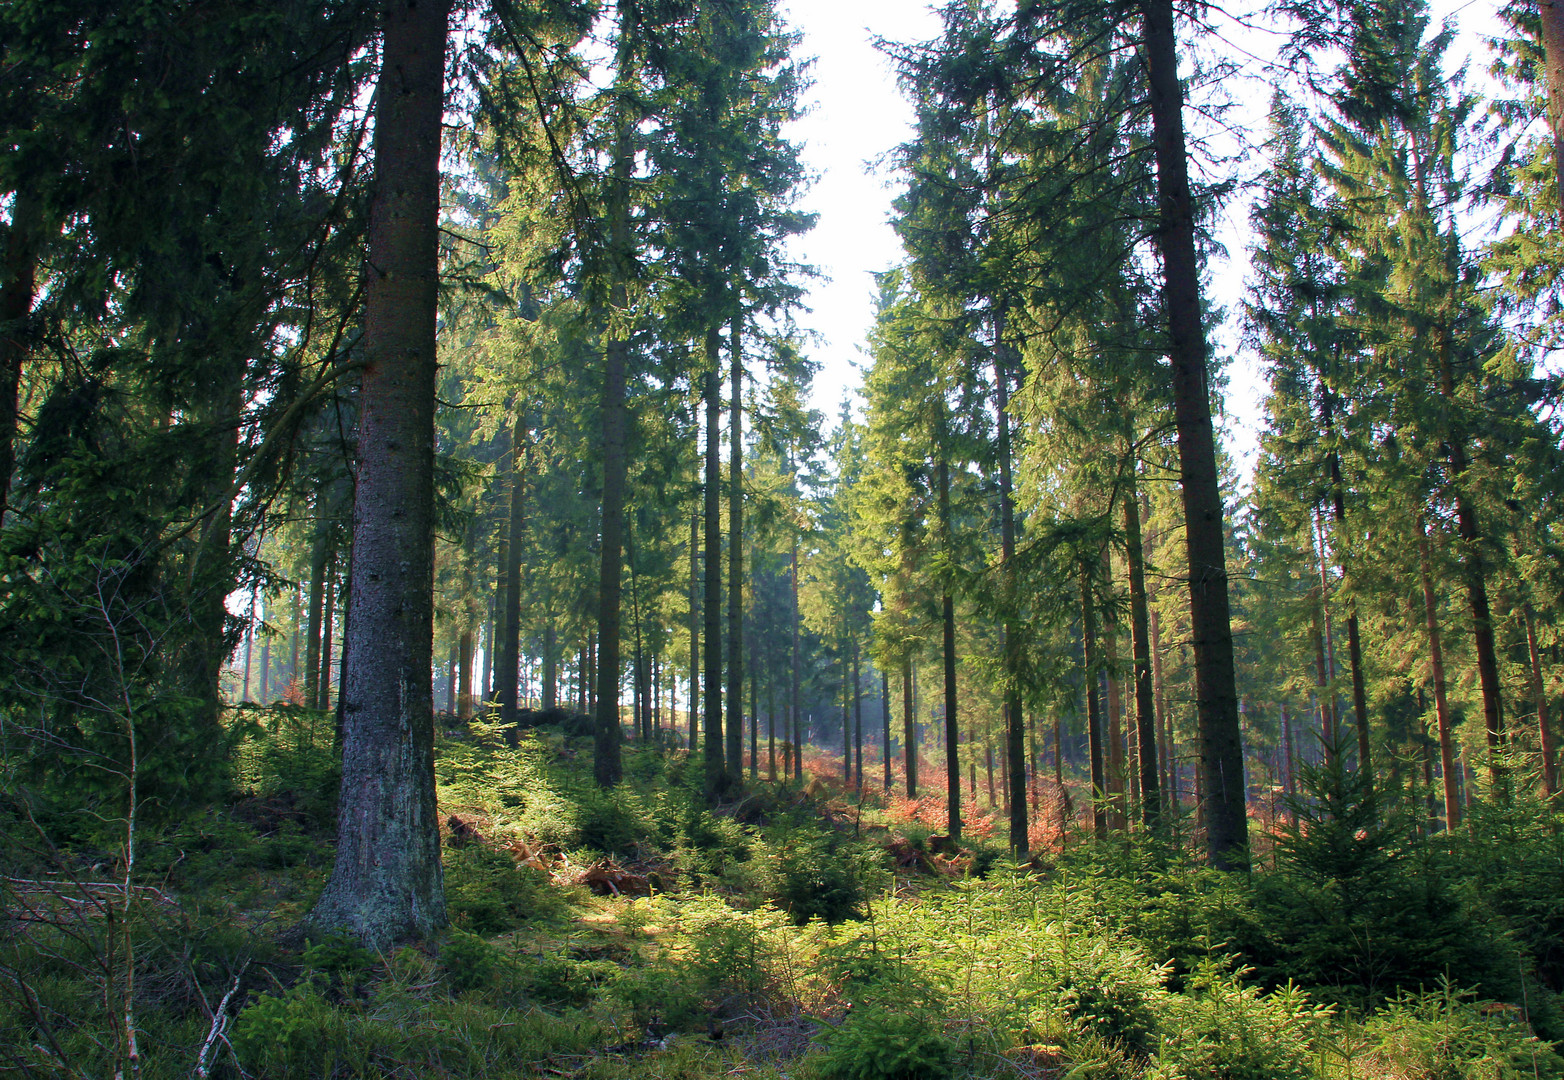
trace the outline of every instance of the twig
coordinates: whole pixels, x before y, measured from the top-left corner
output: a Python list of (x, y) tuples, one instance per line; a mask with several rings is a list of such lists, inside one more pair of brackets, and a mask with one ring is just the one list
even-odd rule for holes
[(249, 964), (247, 959), (235, 974), (231, 985), (221, 1000), (212, 1018), (212, 1024), (199, 1052), (194, 1075), (202, 1080), (208, 1080), (212, 1064), (210, 1059), (219, 1040), (226, 1042), (225, 1032), (229, 1022), (228, 1009), (235, 995), (239, 990), (242, 978)]

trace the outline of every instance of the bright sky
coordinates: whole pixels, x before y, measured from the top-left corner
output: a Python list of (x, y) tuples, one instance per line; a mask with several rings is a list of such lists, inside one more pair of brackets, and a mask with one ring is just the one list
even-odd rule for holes
[[(940, 31), (937, 15), (917, 0), (782, 0), (789, 25), (805, 34), (801, 54), (815, 56), (813, 110), (788, 133), (803, 144), (804, 160), (818, 178), (803, 207), (821, 215), (816, 229), (794, 247), (795, 256), (819, 268), (829, 279), (813, 286), (799, 321), (821, 337), (812, 353), (823, 365), (816, 379), (814, 404), (833, 423), (841, 405), (861, 382), (862, 346), (872, 321), (873, 274), (899, 262), (904, 255), (888, 221), (893, 190), (883, 169), (871, 173), (870, 166), (911, 134), (911, 111), (898, 93), (889, 61), (872, 47), (875, 36), (904, 41), (931, 39)], [(1222, 36), (1245, 64), (1246, 73), (1225, 87), (1237, 105), (1230, 126), (1251, 132), (1255, 144), (1262, 140), (1272, 78), (1260, 58), (1272, 56), (1281, 39), (1271, 33), (1228, 26)], [(1256, 363), (1237, 349), (1237, 334), (1230, 325), (1213, 333), (1214, 347), (1236, 356), (1228, 396), (1229, 446), (1247, 466), (1254, 454), (1263, 388)], [(1434, 24), (1453, 16), (1462, 30), (1448, 57), (1454, 66), (1471, 55), (1471, 81), (1479, 86), (1490, 56), (1479, 35), (1496, 32), (1499, 0), (1431, 0)], [(1230, 258), (1211, 267), (1211, 298), (1236, 315), (1247, 271), (1248, 197), (1241, 194), (1228, 208), (1220, 235)], [(1252, 178), (1263, 163), (1256, 152), (1223, 168), (1236, 168), (1240, 176)]]

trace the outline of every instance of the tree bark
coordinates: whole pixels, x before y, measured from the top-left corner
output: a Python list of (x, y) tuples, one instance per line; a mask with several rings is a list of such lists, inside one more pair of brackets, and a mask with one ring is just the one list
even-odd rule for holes
[(1158, 743), (1152, 672), (1148, 607), (1138, 494), (1136, 488), (1135, 463), (1131, 460), (1127, 488), (1124, 497), (1124, 521), (1126, 540), (1126, 560), (1129, 582), (1131, 632), (1133, 663), (1132, 671), (1136, 708), (1136, 738), (1138, 754), (1141, 811), (1143, 824), (1149, 829), (1156, 829), (1162, 821), (1158, 769)]
[(802, 722), (800, 698), (800, 630), (798, 537), (796, 529), (792, 538), (791, 561), (791, 633), (790, 682), (793, 776), (802, 784)]
[(1539, 743), (1542, 759), (1542, 772), (1545, 790), (1551, 796), (1557, 793), (1558, 785), (1555, 756), (1546, 692), (1546, 685), (1543, 678), (1536, 629), (1535, 613), (1530, 602), (1526, 601), (1523, 605), (1532, 689), (1537, 711)]
[(36, 244), (42, 230), (38, 203), (30, 191), (19, 189), (14, 194), (11, 225), (8, 231), (5, 262), (0, 274), (0, 524), (4, 523), (16, 458), (21, 376), (31, 348), (29, 320), (36, 295)]
[(883, 790), (888, 793), (892, 788), (891, 757), (891, 745), (892, 709), (889, 694), (889, 680), (888, 673), (882, 671), (882, 701), (883, 723), (882, 740)]
[[(527, 435), (522, 414), (522, 403), (517, 400), (511, 435), (511, 481), (508, 506), (505, 581), (502, 621), (502, 633), (495, 675), (501, 712), (501, 723), (509, 727), (518, 723), (520, 668), (520, 626), (522, 549), (525, 539), (525, 492), (527, 461)], [(605, 481), (605, 510), (607, 498)]]
[(324, 516), (323, 495), (317, 494), (315, 532), (312, 542), (310, 574), (308, 593), (303, 698), (306, 707), (313, 709), (318, 707), (321, 646), (321, 625), (324, 605), (326, 572), (330, 553)]
[(1099, 841), (1107, 838), (1109, 825), (1107, 809), (1108, 795), (1103, 746), (1103, 728), (1096, 685), (1100, 663), (1097, 655), (1098, 645), (1095, 606), (1091, 591), (1089, 568), (1083, 560), (1080, 570), (1080, 589), (1081, 593), (1088, 745), (1090, 760), (1091, 791), (1094, 831)]
[(1012, 853), (1022, 857), (1029, 853), (1028, 813), (1026, 796), (1025, 723), (1020, 692), (1019, 629), (1016, 619), (1017, 600), (1014, 579), (1016, 532), (1013, 492), (1012, 440), (1008, 413), (1009, 347), (1004, 340), (1006, 320), (1002, 306), (996, 314), (993, 360), (996, 392), (997, 437), (1000, 479), (1001, 541), (1001, 570), (1005, 599), (1005, 621), (1002, 645), (1006, 677), (1002, 709), (1005, 737), (1005, 768), (1009, 813), (1009, 843)]
[(918, 743), (914, 717), (912, 664), (910, 657), (903, 660), (902, 676), (904, 762), (906, 793), (908, 798), (917, 798), (918, 760)]
[(438, 288), (439, 165), (448, 0), (387, 2), (380, 84), (376, 93), (375, 178), (371, 199), (364, 326), (350, 607), (342, 772), (335, 867), (310, 919), (318, 929), (343, 928), (374, 949), (405, 939), (428, 939), (446, 924), (433, 765), (432, 654), (434, 417)]
[(1454, 759), (1452, 723), (1446, 692), (1446, 678), (1438, 620), (1437, 603), (1433, 587), (1431, 549), (1424, 520), (1420, 517), (1418, 522), (1419, 566), (1430, 658), (1430, 670), (1435, 698), (1447, 829), (1452, 831), (1460, 822), (1460, 805)]
[(1209, 862), (1219, 869), (1246, 870), (1249, 864), (1246, 795), (1225, 556), (1224, 515), (1210, 409), (1205, 331), (1202, 322), (1198, 259), (1195, 246), (1193, 201), (1190, 189), (1182, 117), (1182, 90), (1178, 78), (1174, 15), (1171, 0), (1142, 0), (1145, 58), (1150, 95), (1160, 214), (1158, 237), (1163, 260), (1163, 297), (1169, 324), (1169, 347), (1188, 557), (1196, 704)]
[(700, 599), (697, 585), (699, 574), (699, 514), (692, 512), (689, 548), (689, 640), (690, 656), (689, 691), (687, 703), (688, 719), (688, 753), (693, 756), (697, 751), (699, 739), (697, 703), (700, 699)]
[(743, 561), (743, 463), (742, 446), (743, 424), (743, 365), (741, 341), (741, 316), (734, 315), (730, 329), (730, 384), (729, 425), (730, 442), (728, 584), (727, 668), (728, 680), (728, 698), (726, 771), (730, 784), (741, 785), (743, 772), (743, 598), (744, 584)]
[[(954, 604), (948, 583), (942, 585), (941, 609), (945, 747), (947, 788), (947, 833), (953, 838), (959, 838), (962, 829), (960, 791), (958, 705)], [(941, 544), (947, 559), (951, 558), (950, 490), (949, 469), (947, 455), (943, 408), (941, 412), (937, 473)]]
[(720, 334), (714, 326), (708, 330), (706, 339), (705, 406), (706, 425), (704, 510), (704, 656), (704, 784), (707, 797), (714, 800), (726, 791), (728, 786), (722, 711), (723, 648), (721, 638), (722, 601), (720, 507)]

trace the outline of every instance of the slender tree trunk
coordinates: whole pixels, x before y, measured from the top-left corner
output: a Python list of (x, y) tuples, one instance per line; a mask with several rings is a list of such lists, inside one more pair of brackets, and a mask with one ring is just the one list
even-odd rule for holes
[[(1109, 826), (1112, 831), (1122, 831), (1127, 828), (1125, 797), (1126, 766), (1124, 740), (1121, 719), (1123, 705), (1117, 673), (1119, 663), (1118, 650), (1119, 631), (1114, 611), (1109, 608), (1104, 610), (1100, 632), (1100, 644), (1103, 655), (1103, 675), (1105, 684), (1107, 751), (1107, 790), (1109, 801)], [(1113, 579), (1111, 553), (1105, 545), (1102, 554), (1104, 580), (1111, 583)]]
[(253, 630), (253, 622), (247, 624), (244, 636), (244, 667), (241, 692), (241, 701), (250, 702), (250, 688), (254, 631)]
[(758, 778), (758, 728), (759, 724), (758, 677), (757, 665), (750, 664), (748, 674), (750, 689), (750, 763), (749, 770), (751, 782), (755, 782)]
[(1283, 738), (1284, 767), (1283, 772), (1284, 792), (1289, 799), (1296, 798), (1296, 768), (1295, 745), (1291, 714), (1284, 703), (1281, 708), (1281, 715)]
[(1002, 708), (1005, 738), (1005, 768), (1008, 805), (1009, 845), (1012, 853), (1022, 857), (1030, 851), (1026, 796), (1025, 722), (1020, 693), (1019, 629), (1016, 622), (1016, 602), (1014, 575), (1016, 532), (1013, 492), (1012, 442), (1008, 412), (1010, 366), (1008, 362), (1010, 346), (1004, 341), (1006, 314), (1002, 305), (996, 313), (993, 357), (996, 393), (996, 408), (1000, 486), (1002, 580), (1005, 598), (1005, 616), (1002, 646), (1006, 675)]
[(841, 675), (841, 709), (843, 740), (843, 772), (844, 790), (852, 784), (852, 736), (850, 692), (849, 688), (851, 660), (844, 637), (840, 642), (842, 670)]
[(544, 631), (543, 641), (542, 710), (548, 711), (557, 709), (559, 705), (558, 688), (559, 679), (557, 629), (552, 613), (547, 615)]
[(704, 673), (704, 780), (707, 797), (713, 800), (725, 792), (728, 786), (722, 712), (722, 677), (721, 606), (722, 600), (720, 506), (720, 336), (717, 328), (708, 329), (706, 341), (705, 405), (706, 427), (704, 509)]
[(1138, 495), (1136, 489), (1135, 466), (1133, 460), (1130, 464), (1127, 490), (1124, 497), (1124, 520), (1126, 540), (1126, 560), (1129, 582), (1131, 635), (1133, 662), (1132, 672), (1136, 709), (1136, 743), (1138, 750), (1140, 801), (1143, 824), (1150, 830), (1160, 825), (1161, 796), (1159, 788), (1157, 723), (1154, 695), (1148, 608)]
[(889, 693), (889, 680), (888, 673), (882, 671), (882, 711), (883, 715), (882, 746), (883, 790), (888, 793), (892, 790), (891, 746), (892, 708)]
[(1210, 408), (1206, 341), (1202, 317), (1193, 212), (1182, 119), (1182, 89), (1178, 81), (1174, 10), (1171, 0), (1140, 0), (1144, 21), (1144, 55), (1149, 89), (1161, 220), (1158, 229), (1164, 276), (1163, 298), (1169, 321), (1169, 351), (1185, 519), (1191, 605), (1191, 633), (1195, 662), (1195, 691), (1200, 740), (1200, 769), (1206, 813), (1208, 859), (1218, 869), (1245, 870), (1249, 863), (1245, 785), (1225, 555), (1224, 517)]
[(1178, 779), (1171, 713), (1168, 708), (1163, 677), (1158, 613), (1152, 608), (1149, 612), (1150, 645), (1154, 696), (1157, 712), (1161, 720), (1160, 755), (1164, 770), (1164, 789), (1166, 793), (1166, 809), (1175, 819), (1179, 811)]
[(902, 677), (904, 765), (907, 798), (917, 798), (918, 760), (918, 742), (914, 715), (912, 663), (910, 657), (903, 660)]
[(350, 605), (341, 790), (335, 868), (310, 918), (318, 928), (344, 928), (372, 947), (433, 936), (446, 922), (434, 781), (431, 669), (432, 652), (434, 419), (438, 288), (439, 165), (448, 0), (386, 4), (381, 82), (376, 94), (375, 179), (371, 197), (358, 436)]
[(1091, 591), (1089, 570), (1083, 560), (1080, 570), (1080, 583), (1085, 674), (1084, 685), (1086, 700), (1088, 746), (1090, 758), (1091, 791), (1094, 830), (1098, 840), (1105, 840), (1108, 835), (1109, 824), (1107, 810), (1108, 793), (1103, 744), (1103, 727), (1096, 686), (1100, 662), (1097, 655), (1097, 632), (1095, 606)]
[(1446, 679), (1438, 618), (1437, 604), (1432, 581), (1432, 557), (1424, 520), (1419, 517), (1419, 564), (1430, 659), (1430, 670), (1434, 691), (1444, 791), (1446, 829), (1453, 830), (1460, 822), (1460, 803), (1457, 791), (1453, 744), (1452, 723), (1446, 692)]
[(594, 779), (600, 787), (611, 787), (622, 779), (622, 734), (619, 711), (620, 682), (622, 675), (622, 574), (629, 418), (627, 398), (629, 332), (615, 323), (628, 311), (628, 283), (633, 273), (634, 242), (631, 230), (631, 189), (634, 155), (633, 140), (638, 122), (631, 105), (636, 77), (633, 60), (636, 17), (631, 0), (620, 0), (616, 69), (615, 140), (612, 165), (613, 177), (608, 210), (610, 277), (608, 327), (605, 336), (601, 398), (603, 454), (603, 487), (601, 516), (595, 700)]
[(1542, 772), (1545, 790), (1551, 796), (1557, 793), (1558, 787), (1554, 747), (1547, 701), (1546, 686), (1543, 678), (1534, 611), (1530, 602), (1526, 601), (1523, 605), (1532, 691), (1536, 703), (1539, 743), (1542, 759)]
[(475, 654), (475, 635), (470, 626), (461, 631), (458, 645), (459, 657), (459, 682), (457, 694), (457, 713), (461, 720), (469, 720), (473, 713), (473, 666)]
[[(774, 662), (768, 665), (767, 690), (768, 744), (768, 780), (774, 784), (777, 779), (776, 728), (776, 671)], [(787, 768), (784, 763), (784, 773)]]
[(29, 319), (36, 296), (36, 241), (42, 230), (38, 203), (29, 190), (20, 187), (14, 194), (11, 225), (7, 232), (6, 255), (0, 274), (0, 524), (4, 523), (12, 476), (15, 472), (21, 377), (31, 346)]
[(325, 595), (325, 581), (330, 553), (324, 517), (323, 497), (317, 494), (315, 532), (312, 542), (308, 600), (304, 679), (304, 702), (308, 708), (318, 708), (321, 646), (321, 625)]
[(743, 772), (743, 598), (744, 584), (743, 561), (743, 459), (742, 454), (743, 410), (742, 404), (743, 372), (741, 317), (735, 314), (730, 327), (730, 384), (729, 425), (730, 440), (728, 586), (728, 708), (726, 772), (731, 784), (741, 784)]
[[(337, 590), (335, 586), (335, 553), (327, 566), (324, 585), (325, 598), (320, 647), (320, 669), (317, 682), (318, 698), (312, 707), (324, 710), (331, 709), (331, 683), (333, 628)], [(431, 630), (431, 652), (432, 648), (432, 634)]]
[[(945, 748), (946, 763), (948, 836), (959, 839), (962, 831), (960, 788), (957, 667), (955, 637), (955, 621), (953, 597), (947, 583), (942, 589), (941, 607)], [(946, 451), (945, 424), (942, 411), (940, 423), (939, 456), (937, 471), (941, 542), (947, 557), (951, 558), (950, 490), (949, 469)]]
[(792, 539), (791, 560), (791, 635), (790, 680), (793, 775), (802, 784), (802, 719), (800, 699), (800, 631), (798, 539), (796, 530)]
[(860, 644), (855, 638), (853, 642), (852, 659), (852, 697), (854, 721), (855, 786), (861, 794), (863, 786), (863, 729), (860, 657)]
[[(1365, 777), (1372, 779), (1373, 773), (1365, 680), (1362, 663), (1360, 626), (1355, 602), (1349, 598), (1346, 617), (1355, 724), (1357, 735), (1360, 767), (1365, 770)], [(1344, 526), (1346, 518), (1345, 499), (1339, 454), (1334, 449), (1329, 452), (1327, 462), (1332, 492), (1333, 521), (1339, 526)], [(1322, 411), (1328, 436), (1334, 431), (1334, 397), (1329, 386), (1322, 384)], [(1338, 552), (1338, 563), (1345, 573), (1345, 561)], [(1325, 549), (1325, 539), (1322, 528), (1321, 548), (1323, 557)]]
[(699, 572), (699, 533), (700, 515), (692, 512), (689, 548), (689, 637), (690, 659), (688, 706), (688, 747), (690, 755), (694, 755), (698, 749), (699, 740), (697, 703), (700, 699), (700, 601), (697, 583)]
[(502, 723), (508, 727), (518, 723), (520, 668), (521, 579), (522, 551), (525, 541), (525, 503), (528, 448), (522, 401), (517, 400), (511, 435), (511, 482), (508, 507), (505, 579), (502, 622), (502, 636), (499, 643), (498, 663), (495, 672)]

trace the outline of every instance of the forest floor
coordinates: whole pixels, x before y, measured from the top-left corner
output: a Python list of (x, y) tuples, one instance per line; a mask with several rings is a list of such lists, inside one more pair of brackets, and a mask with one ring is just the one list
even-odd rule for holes
[[(437, 760), (450, 931), (439, 941), (376, 955), (341, 937), (306, 942), (296, 927), (331, 869), (334, 775), (317, 719), (295, 710), (266, 716), (237, 758), (235, 797), (226, 805), (151, 827), (143, 840), (137, 889), (114, 890), (114, 853), (101, 839), (49, 837), (49, 822), (9, 821), (0, 975), (0, 1069), (25, 1076), (486, 1077), (927, 1080), (946, 1076), (1142, 1078), (1564, 1078), (1557, 995), (1558, 921), (1533, 926), (1470, 889), (1445, 887), (1443, 867), (1345, 819), (1349, 860), (1327, 822), (1311, 832), (1340, 850), (1313, 853), (1283, 839), (1280, 866), (1251, 876), (1206, 871), (1173, 840), (1132, 833), (1101, 844), (1078, 834), (1019, 865), (1005, 856), (997, 814), (973, 804), (962, 843), (941, 836), (942, 806), (844, 789), (828, 756), (811, 756), (808, 785), (753, 781), (740, 797), (709, 808), (684, 752), (627, 745), (625, 784), (607, 793), (591, 784), (590, 743), (544, 727), (515, 737), (483, 723), (441, 738)], [(1558, 830), (1538, 827), (1529, 861), (1510, 867), (1516, 910), (1535, 912), (1564, 877)]]

